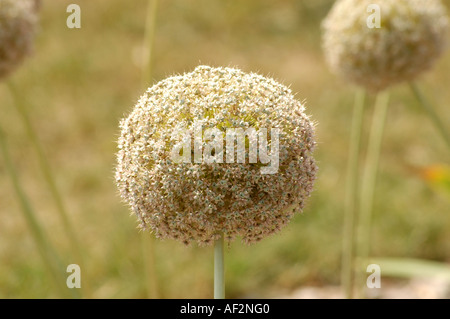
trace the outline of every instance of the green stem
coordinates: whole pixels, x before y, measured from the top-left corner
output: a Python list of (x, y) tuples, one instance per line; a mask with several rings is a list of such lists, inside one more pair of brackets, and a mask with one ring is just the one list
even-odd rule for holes
[(20, 204), (23, 213), (29, 227), (47, 271), (60, 295), (65, 296), (67, 292), (62, 284), (66, 282), (57, 274), (61, 272), (61, 267), (56, 253), (47, 241), (44, 231), (38, 221), (35, 213), (25, 193), (20, 184), (15, 168), (8, 152), (5, 137), (1, 129), (0, 130), (0, 148), (4, 161), (6, 170), (9, 175), (15, 192)]
[(442, 135), (442, 136), (447, 144), (447, 145), (450, 149), (450, 138), (449, 134), (441, 120), (430, 103), (426, 100), (424, 96), (418, 87), (414, 82), (410, 82), (409, 85), (415, 96), (419, 102), (419, 103), (427, 113), (428, 115)]
[(360, 144), (362, 129), (365, 99), (365, 91), (362, 90), (357, 92), (353, 109), (352, 121), (349, 150), (347, 169), (347, 179), (345, 204), (343, 237), (342, 258), (341, 279), (344, 289), (346, 298), (353, 299), (354, 267), (355, 224), (355, 217), (358, 185), (357, 181), (358, 175), (358, 162), (360, 150)]
[[(29, 140), (32, 144), (36, 152), (40, 168), (44, 178), (49, 188), (51, 194), (54, 201), (65, 232), (69, 239), (74, 258), (71, 262), (79, 264), (80, 268), (83, 269), (84, 261), (83, 255), (80, 243), (76, 235), (68, 216), (68, 214), (61, 195), (56, 184), (50, 165), (46, 157), (43, 149), (39, 141), (36, 133), (31, 123), (24, 101), (12, 82), (7, 82), (9, 90), (14, 100), (14, 104), (18, 112), (25, 127), (26, 133)], [(86, 280), (83, 285), (85, 292), (90, 290)]]
[(153, 57), (154, 41), (156, 30), (158, 0), (149, 0), (147, 11), (146, 23), (144, 39), (144, 47), (142, 65), (143, 74), (142, 75), (142, 86), (146, 89), (152, 80), (153, 66), (152, 59)]
[(214, 299), (225, 299), (225, 286), (224, 263), (224, 238), (222, 233), (220, 237), (215, 243), (214, 250)]
[[(154, 45), (154, 40), (156, 31), (156, 27), (158, 0), (149, 0), (148, 3), (145, 30), (142, 60), (142, 86), (145, 91), (152, 80), (152, 76), (153, 70), (152, 65), (152, 61)], [(146, 280), (146, 292), (148, 298), (158, 298), (157, 272), (156, 272), (154, 255), (155, 255), (154, 247), (155, 245), (153, 236), (147, 236), (143, 233), (142, 238), (143, 264), (144, 277)]]
[[(358, 240), (359, 244), (359, 248), (358, 255), (362, 263), (368, 259), (370, 252), (370, 242), (371, 226), (376, 179), (378, 171), (380, 154), (382, 141), (387, 114), (389, 95), (386, 91), (377, 95), (368, 145), (361, 185), (361, 192), (359, 209), (360, 217)], [(359, 279), (358, 284), (362, 284), (361, 288), (365, 287), (365, 281)], [(357, 271), (362, 275), (367, 273), (365, 271)]]

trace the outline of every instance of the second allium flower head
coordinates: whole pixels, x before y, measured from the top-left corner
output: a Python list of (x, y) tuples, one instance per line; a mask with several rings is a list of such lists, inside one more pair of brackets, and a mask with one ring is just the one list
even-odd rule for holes
[(37, 11), (39, 7), (40, 1), (36, 0), (0, 0), (0, 80), (8, 75), (22, 62), (25, 57), (31, 53), (37, 24)]
[[(413, 80), (416, 76), (430, 68), (444, 50), (449, 23), (445, 8), (439, 0), (338, 0), (323, 23), (324, 32), (323, 39), (323, 45), (327, 61), (333, 71), (344, 78), (373, 92), (379, 91), (400, 82)], [(370, 28), (366, 22), (370, 14), (369, 5), (377, 4), (380, 9), (381, 24), (379, 28)]]
[[(313, 124), (305, 114), (305, 108), (293, 95), (288, 88), (271, 79), (252, 73), (248, 74), (233, 68), (214, 68), (199, 65), (193, 72), (168, 78), (148, 89), (129, 116), (121, 121), (121, 132), (117, 157), (116, 180), (121, 196), (130, 206), (139, 219), (142, 227), (151, 229), (158, 238), (172, 238), (187, 243), (195, 241), (201, 244), (212, 244), (222, 233), (229, 242), (239, 235), (247, 243), (255, 242), (279, 230), (288, 223), (295, 212), (300, 212), (312, 189), (317, 169), (312, 154), (315, 145)], [(246, 129), (252, 128), (279, 129), (278, 170), (276, 174), (261, 174), (261, 163), (219, 163), (191, 162), (174, 163), (170, 153), (176, 141), (175, 137), (180, 130), (194, 131), (195, 127), (215, 128), (223, 131), (230, 127)]]

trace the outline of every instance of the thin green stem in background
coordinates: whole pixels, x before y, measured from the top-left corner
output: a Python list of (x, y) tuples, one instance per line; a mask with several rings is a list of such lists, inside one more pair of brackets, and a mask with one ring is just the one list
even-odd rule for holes
[[(389, 98), (389, 94), (387, 91), (378, 94), (376, 98), (375, 106), (369, 138), (361, 185), (361, 192), (360, 196), (359, 209), (358, 256), (360, 260), (364, 261), (369, 257), (370, 249), (370, 242), (371, 226), (376, 179), (378, 172), (380, 154), (382, 141), (387, 114)], [(365, 280), (357, 280), (362, 290), (365, 286)], [(365, 274), (365, 269), (361, 269), (356, 273)]]
[(156, 30), (158, 0), (149, 0), (148, 4), (144, 39), (144, 43), (142, 59), (142, 85), (145, 89), (149, 86), (152, 81), (153, 65), (153, 59), (154, 41)]
[[(154, 41), (156, 30), (157, 11), (158, 5), (158, 0), (149, 0), (148, 3), (144, 39), (142, 61), (142, 86), (145, 91), (152, 81), (152, 76), (153, 70), (152, 65), (152, 61), (154, 45)], [(141, 241), (142, 241), (143, 261), (143, 269), (146, 286), (146, 293), (148, 298), (159, 298), (157, 279), (157, 272), (155, 266), (155, 239), (151, 236), (147, 234), (142, 234)]]
[(450, 138), (449, 133), (434, 109), (428, 101), (427, 101), (422, 93), (418, 87), (414, 82), (410, 82), (410, 87), (413, 92), (413, 93), (419, 102), (419, 103), (427, 113), (430, 118), (433, 122), (436, 127), (442, 135), (442, 136), (447, 144), (447, 145), (450, 149)]
[(58, 260), (56, 253), (48, 242), (44, 231), (37, 219), (34, 211), (19, 181), (15, 168), (8, 151), (4, 134), (0, 128), (0, 150), (2, 154), (6, 170), (9, 175), (23, 213), (26, 221), (29, 227), (33, 238), (50, 277), (53, 282), (56, 289), (61, 296), (67, 296), (68, 291), (64, 289), (65, 279), (60, 275), (65, 269)]
[[(54, 201), (65, 232), (69, 239), (73, 256), (70, 263), (74, 263), (79, 265), (81, 269), (84, 269), (84, 259), (80, 243), (73, 228), (61, 195), (56, 184), (50, 165), (46, 157), (43, 149), (34, 130), (25, 106), (25, 102), (22, 96), (15, 87), (12, 82), (7, 82), (9, 90), (13, 99), (13, 103), (17, 110), (25, 127), (26, 133), (28, 138), (35, 150), (41, 171), (48, 186), (51, 194)], [(88, 293), (89, 287), (88, 281), (84, 281), (83, 286), (83, 290)]]
[(224, 238), (222, 233), (221, 236), (215, 243), (214, 248), (214, 299), (225, 299), (225, 284), (224, 261)]
[(355, 217), (357, 201), (359, 157), (364, 110), (365, 100), (366, 95), (364, 90), (359, 90), (355, 96), (355, 101), (353, 109), (348, 160), (347, 169), (347, 179), (344, 218), (341, 276), (341, 280), (344, 290), (346, 298), (353, 299), (354, 273), (354, 260), (355, 238)]

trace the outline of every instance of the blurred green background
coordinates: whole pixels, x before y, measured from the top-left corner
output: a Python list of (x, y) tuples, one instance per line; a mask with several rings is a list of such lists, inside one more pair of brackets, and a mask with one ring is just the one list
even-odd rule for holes
[[(86, 262), (81, 271), (83, 288), (87, 282), (90, 288), (89, 298), (147, 298), (142, 242), (136, 219), (119, 197), (114, 181), (115, 154), (119, 120), (130, 111), (144, 90), (141, 84), (141, 67), (147, 0), (97, 0), (45, 0), (43, 4), (34, 55), (13, 74), (12, 79), (25, 102), (27, 110), (48, 158), (74, 227), (86, 254)], [(273, 297), (301, 286), (339, 285), (345, 175), (349, 133), (355, 88), (332, 75), (325, 64), (321, 48), (320, 23), (332, 5), (332, 0), (160, 0), (158, 8), (153, 60), (153, 83), (174, 74), (192, 70), (196, 65), (232, 66), (270, 76), (290, 86), (300, 100), (306, 100), (307, 111), (317, 123), (318, 148), (315, 154), (320, 168), (314, 192), (303, 214), (298, 216), (280, 233), (250, 247), (234, 241), (226, 250), (226, 285), (228, 297)], [(383, 145), (376, 193), (371, 255), (420, 258), (450, 263), (450, 228), (449, 153), (444, 141), (420, 108), (406, 85), (399, 85), (393, 89)], [(50, 282), (5, 170), (4, 162), (0, 160), (0, 298), (48, 298), (59, 297)], [(64, 264), (79, 263), (75, 259), (38, 165), (35, 154), (5, 85), (0, 84), (0, 119), (21, 181), (52, 243), (60, 254)], [(167, 240), (154, 242), (158, 292), (160, 298), (211, 298), (213, 282), (213, 248), (190, 246)], [(419, 79), (420, 85), (446, 124), (450, 123), (450, 54), (448, 51), (432, 70)], [(75, 2), (81, 6), (81, 29), (68, 29), (66, 7)], [(364, 121), (370, 124), (371, 106)], [(367, 104), (372, 105), (375, 97), (370, 97)]]

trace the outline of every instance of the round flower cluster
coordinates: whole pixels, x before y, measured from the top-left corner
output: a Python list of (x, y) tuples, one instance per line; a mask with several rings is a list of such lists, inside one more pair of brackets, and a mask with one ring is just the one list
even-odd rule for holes
[[(165, 79), (147, 90), (128, 117), (120, 122), (121, 134), (118, 141), (116, 180), (121, 196), (130, 206), (139, 219), (142, 228), (152, 230), (158, 238), (172, 238), (188, 244), (194, 241), (204, 245), (210, 245), (223, 234), (226, 241), (232, 241), (239, 235), (245, 243), (253, 243), (279, 230), (286, 225), (294, 214), (301, 211), (312, 190), (317, 169), (312, 153), (315, 146), (314, 125), (304, 113), (305, 109), (288, 88), (271, 79), (252, 73), (248, 74), (233, 68), (198, 66), (193, 72)], [(261, 169), (267, 166), (263, 161), (251, 162), (247, 151), (246, 161), (236, 161), (210, 162), (194, 160), (195, 147), (187, 154), (190, 161), (176, 162), (173, 158), (173, 148), (180, 143), (181, 132), (189, 137), (188, 145), (196, 145), (195, 132), (198, 127), (204, 132), (208, 129), (217, 129), (224, 133), (229, 129), (255, 130), (267, 129), (267, 150), (275, 151), (278, 158), (278, 171), (272, 174), (262, 174)], [(279, 130), (277, 148), (271, 133), (272, 129)], [(200, 149), (206, 149), (207, 137), (202, 132)], [(248, 138), (245, 147), (250, 147)]]
[[(323, 23), (323, 46), (328, 64), (334, 72), (348, 80), (364, 87), (370, 91), (377, 92), (399, 82), (412, 80), (418, 75), (430, 68), (443, 51), (448, 27), (448, 19), (445, 8), (439, 0), (338, 0)], [(373, 4), (379, 5), (380, 23), (379, 28), (371, 23), (376, 21), (377, 11)]]
[(14, 70), (32, 50), (34, 37), (37, 24), (37, 16), (36, 12), (39, 6), (39, 0), (0, 0), (0, 79), (4, 78)]

